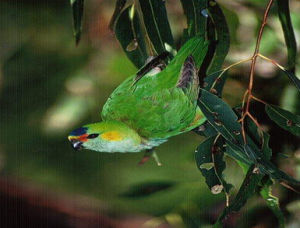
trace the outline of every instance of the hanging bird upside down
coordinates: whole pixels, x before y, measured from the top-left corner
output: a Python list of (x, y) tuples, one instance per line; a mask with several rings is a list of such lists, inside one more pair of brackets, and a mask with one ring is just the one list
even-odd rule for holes
[(161, 69), (159, 60), (166, 57), (165, 53), (153, 59), (148, 63), (134, 75), (126, 79), (123, 83), (118, 86), (108, 99), (104, 106), (101, 114), (102, 118), (102, 122), (88, 124), (71, 132), (68, 138), (74, 149), (87, 149), (102, 152), (138, 152), (146, 150), (145, 158), (140, 163), (144, 163), (151, 154), (154, 148), (166, 141), (170, 137), (187, 132), (201, 125), (206, 119), (197, 105), (197, 100), (199, 92), (199, 85), (198, 70), (202, 63), (207, 51), (208, 44), (203, 38), (196, 36), (185, 43), (170, 63), (163, 69)]

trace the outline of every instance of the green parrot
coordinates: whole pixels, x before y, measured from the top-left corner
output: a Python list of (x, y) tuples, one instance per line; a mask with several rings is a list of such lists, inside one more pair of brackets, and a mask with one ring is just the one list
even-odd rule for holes
[(71, 132), (68, 138), (74, 149), (87, 149), (102, 152), (131, 152), (150, 151), (171, 137), (191, 130), (204, 123), (206, 119), (197, 105), (197, 100), (199, 92), (199, 85), (198, 70), (202, 63), (208, 48), (208, 43), (201, 36), (195, 36), (187, 41), (181, 48), (176, 55), (165, 68), (161, 69), (161, 60), (166, 58), (166, 52), (150, 61), (134, 75), (128, 78), (114, 90), (106, 102), (101, 113), (102, 122), (88, 124)]

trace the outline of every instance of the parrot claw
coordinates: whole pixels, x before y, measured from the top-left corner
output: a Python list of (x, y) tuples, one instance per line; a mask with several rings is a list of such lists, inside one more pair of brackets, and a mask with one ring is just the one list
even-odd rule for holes
[(159, 159), (155, 151), (153, 150), (147, 150), (144, 155), (140, 162), (139, 161), (138, 165), (142, 165), (146, 163), (148, 160), (149, 162), (150, 157), (153, 157), (156, 162), (158, 166), (162, 166), (162, 164)]

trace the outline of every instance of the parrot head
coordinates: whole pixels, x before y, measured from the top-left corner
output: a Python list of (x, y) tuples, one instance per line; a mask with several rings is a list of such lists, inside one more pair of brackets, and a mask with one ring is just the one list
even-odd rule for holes
[(68, 139), (75, 150), (86, 149), (92, 150), (100, 152), (135, 152), (140, 150), (141, 138), (135, 131), (124, 124), (120, 122), (110, 121), (103, 121), (105, 122), (100, 122), (86, 125), (74, 130), (69, 134)]

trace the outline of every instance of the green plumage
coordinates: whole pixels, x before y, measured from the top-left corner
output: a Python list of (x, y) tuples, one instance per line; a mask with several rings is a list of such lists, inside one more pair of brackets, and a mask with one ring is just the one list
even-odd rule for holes
[(190, 40), (183, 46), (175, 57), (163, 71), (153, 75), (151, 71), (134, 84), (135, 75), (131, 76), (120, 85), (111, 95), (104, 106), (101, 114), (104, 121), (115, 120), (122, 122), (137, 131), (138, 134), (146, 138), (167, 138), (181, 133), (190, 130), (203, 122), (204, 118), (190, 126), (195, 118), (196, 112), (201, 111), (197, 108), (198, 86), (198, 80), (192, 80), (187, 88), (181, 88), (176, 85), (180, 79), (181, 70), (185, 60), (191, 55), (194, 57), (196, 67), (199, 68), (206, 54), (208, 45), (203, 38), (195, 37)]
[(198, 71), (207, 52), (208, 45), (203, 38), (196, 36), (188, 41), (179, 51), (172, 61), (167, 65), (165, 69), (161, 70), (154, 64), (159, 57), (150, 62), (135, 75), (128, 78), (119, 86), (115, 90), (108, 99), (103, 108), (101, 115), (103, 121), (93, 124), (89, 124), (77, 129), (70, 133), (69, 139), (75, 149), (85, 148), (101, 152), (137, 152), (151, 149), (166, 141), (169, 137), (189, 131), (203, 123), (205, 118), (197, 105), (197, 100), (199, 92), (199, 84)]

